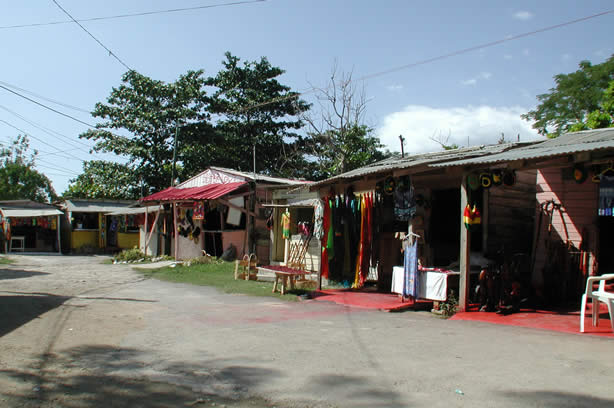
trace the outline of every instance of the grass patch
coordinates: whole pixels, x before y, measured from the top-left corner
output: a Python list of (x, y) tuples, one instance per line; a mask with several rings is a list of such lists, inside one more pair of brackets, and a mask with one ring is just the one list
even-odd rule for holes
[(15, 261), (9, 258), (4, 256), (0, 256), (0, 264), (13, 264), (14, 262)]
[(146, 276), (166, 281), (191, 284), (205, 286), (211, 286), (217, 288), (225, 293), (272, 297), (290, 301), (297, 301), (299, 295), (305, 295), (311, 292), (311, 290), (303, 289), (297, 289), (287, 292), (283, 296), (278, 292), (272, 294), (273, 282), (234, 280), (234, 262), (222, 262), (220, 263), (214, 263), (198, 264), (186, 266), (167, 267), (149, 270), (139, 269), (139, 272)]

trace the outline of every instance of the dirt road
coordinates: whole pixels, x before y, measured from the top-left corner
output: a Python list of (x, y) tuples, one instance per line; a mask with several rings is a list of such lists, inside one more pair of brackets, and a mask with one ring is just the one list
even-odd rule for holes
[(0, 406), (5, 407), (220, 407), (485, 407), (614, 407), (614, 392), (609, 385), (614, 379), (614, 342), (609, 339), (467, 322), (442, 320), (425, 313), (410, 312), (391, 314), (311, 301), (294, 303), (237, 295), (224, 295), (211, 288), (169, 283), (146, 279), (126, 265), (104, 265), (101, 257), (15, 256), (16, 264), (0, 267)]

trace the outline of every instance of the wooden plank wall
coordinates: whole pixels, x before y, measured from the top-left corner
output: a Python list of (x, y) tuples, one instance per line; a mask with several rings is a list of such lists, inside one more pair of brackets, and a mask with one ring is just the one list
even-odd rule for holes
[(526, 253), (529, 257), (531, 254), (536, 203), (536, 171), (532, 170), (516, 171), (516, 183), (512, 186), (493, 186), (486, 190), (488, 197), (488, 229), (487, 246), (483, 251), (491, 258), (500, 251), (504, 249), (509, 256), (515, 253)]
[(591, 260), (589, 264), (589, 274), (591, 273), (597, 245), (597, 237), (596, 220), (598, 208), (598, 184), (591, 182), (590, 178), (580, 185), (573, 180), (563, 180), (563, 171), (559, 168), (540, 170), (537, 174), (537, 187), (536, 196), (537, 200), (536, 215), (536, 223), (539, 219), (540, 205), (552, 199), (562, 205), (560, 212), (555, 211), (552, 220), (552, 229), (549, 237), (547, 230), (549, 219), (543, 214), (537, 246), (534, 273), (542, 270), (547, 260), (547, 254), (545, 243), (548, 239), (559, 239), (563, 241), (569, 240), (577, 249), (581, 246), (583, 231), (588, 241)]

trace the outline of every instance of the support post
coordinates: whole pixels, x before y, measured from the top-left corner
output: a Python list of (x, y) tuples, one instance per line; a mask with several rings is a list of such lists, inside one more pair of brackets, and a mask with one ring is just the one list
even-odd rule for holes
[(174, 236), (174, 257), (177, 262), (178, 258), (177, 260), (178, 250), (178, 240), (179, 236), (177, 230), (177, 209), (176, 202), (173, 202), (173, 226), (174, 230), (172, 235), (170, 236)]
[(59, 215), (57, 215), (57, 221), (56, 228), (58, 247), (58, 253), (61, 254), (62, 254), (61, 242), (61, 216)]
[(468, 300), (470, 280), (470, 241), (471, 235), (469, 230), (465, 227), (463, 218), (464, 210), (468, 202), (467, 174), (463, 174), (462, 178), (460, 191), (461, 195), (460, 214), (460, 254), (459, 258), (460, 262), (459, 302), (459, 311), (466, 311), (468, 304)]
[(147, 255), (147, 251), (148, 233), (148, 206), (146, 206), (145, 219), (144, 225), (145, 237), (145, 244), (143, 250), (144, 254)]

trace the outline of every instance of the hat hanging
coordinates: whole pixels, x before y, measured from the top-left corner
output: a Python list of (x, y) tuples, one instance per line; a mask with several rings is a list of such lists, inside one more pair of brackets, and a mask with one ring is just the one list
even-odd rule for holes
[(395, 179), (392, 177), (390, 176), (386, 178), (384, 182), (384, 192), (389, 195), (393, 193), (395, 189), (396, 185)]
[(573, 177), (576, 183), (581, 184), (586, 180), (587, 176), (587, 172), (585, 168), (582, 164), (576, 164), (573, 169)]
[(503, 175), (503, 176), (502, 180), (504, 185), (509, 187), (514, 185), (516, 181), (515, 171), (511, 170), (506, 170)]
[(480, 181), (478, 175), (473, 173), (472, 173), (467, 176), (467, 184), (471, 190), (475, 190), (479, 189), (480, 185)]
[(492, 185), (496, 186), (500, 186), (502, 183), (502, 174), (501, 170), (493, 170), (492, 173)]
[(492, 184), (492, 178), (490, 173), (484, 173), (480, 174), (480, 183), (483, 188), (490, 188)]

